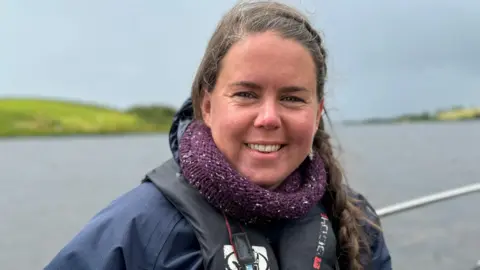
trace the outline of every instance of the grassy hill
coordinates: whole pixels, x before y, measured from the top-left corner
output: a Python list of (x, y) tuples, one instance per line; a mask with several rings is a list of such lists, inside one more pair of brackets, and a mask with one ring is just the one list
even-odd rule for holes
[[(79, 103), (68, 101), (37, 99), (11, 99), (0, 99), (0, 137), (13, 136), (54, 135), (102, 134), (136, 133), (147, 132), (165, 132), (169, 130), (174, 109), (161, 106), (150, 106), (146, 107), (138, 106), (132, 109), (125, 111), (116, 110), (96, 105)], [(155, 114), (156, 111), (160, 113)], [(148, 117), (145, 116), (146, 112)]]

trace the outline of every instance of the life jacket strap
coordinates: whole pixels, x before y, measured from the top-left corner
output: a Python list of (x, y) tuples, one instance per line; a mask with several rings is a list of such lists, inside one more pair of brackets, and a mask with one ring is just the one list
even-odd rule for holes
[(250, 270), (254, 270), (253, 266), (255, 262), (255, 258), (254, 251), (251, 244), (247, 234), (241, 225), (240, 226), (241, 232), (232, 233), (232, 229), (229, 222), (228, 217), (224, 214), (225, 221), (227, 229), (229, 236), (229, 241), (232, 247), (237, 258), (238, 263), (244, 268), (242, 269)]

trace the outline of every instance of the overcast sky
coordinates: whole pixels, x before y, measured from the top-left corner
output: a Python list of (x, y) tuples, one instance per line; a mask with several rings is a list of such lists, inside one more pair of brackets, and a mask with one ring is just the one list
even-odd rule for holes
[[(235, 1), (231, 0), (178, 0), (172, 1), (148, 0), (141, 1), (109, 0), (86, 0), (78, 1), (56, 0), (6, 0), (0, 12), (0, 96), (45, 96), (92, 101), (122, 108), (136, 103), (163, 103), (179, 106), (189, 94), (191, 81), (209, 37), (220, 17)], [(316, 27), (324, 33), (328, 51), (330, 71), (327, 106), (334, 111), (335, 118), (354, 119), (375, 116), (388, 116), (409, 112), (429, 111), (453, 105), (480, 106), (480, 0), (391, 0), (387, 1), (357, 0), (330, 1), (324, 0), (287, 0), (310, 13)]]

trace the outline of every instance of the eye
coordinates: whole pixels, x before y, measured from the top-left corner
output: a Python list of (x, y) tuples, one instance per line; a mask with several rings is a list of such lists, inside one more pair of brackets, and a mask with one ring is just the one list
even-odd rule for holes
[(305, 102), (304, 100), (298, 97), (292, 96), (285, 96), (287, 97), (284, 97), (283, 96), (282, 101), (293, 102)]
[(234, 96), (244, 98), (254, 98), (256, 97), (254, 93), (245, 91), (243, 92), (238, 92), (234, 94)]

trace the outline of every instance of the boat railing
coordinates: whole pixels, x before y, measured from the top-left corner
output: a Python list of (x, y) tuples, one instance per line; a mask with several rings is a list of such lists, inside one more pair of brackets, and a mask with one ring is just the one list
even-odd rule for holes
[[(470, 194), (476, 192), (480, 192), (480, 182), (478, 183), (471, 184), (456, 188), (447, 190), (408, 200), (390, 205), (376, 210), (377, 214), (382, 218), (394, 215), (407, 211), (427, 206), (428, 205), (456, 198), (462, 196)], [(480, 261), (479, 259), (473, 267), (472, 270), (480, 270)]]

